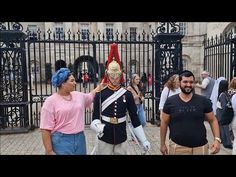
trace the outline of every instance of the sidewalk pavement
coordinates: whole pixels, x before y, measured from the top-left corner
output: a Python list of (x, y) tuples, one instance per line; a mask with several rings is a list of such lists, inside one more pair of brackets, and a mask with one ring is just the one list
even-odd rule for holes
[[(19, 134), (15, 134), (1, 135), (0, 138), (0, 155), (44, 155), (44, 149), (41, 137), (40, 129), (36, 129), (36, 130), (28, 132), (30, 133)], [(148, 140), (150, 141), (151, 145), (151, 150), (145, 155), (161, 155), (161, 152), (159, 151), (160, 145), (160, 127), (158, 127), (149, 123), (147, 123), (147, 125), (144, 129), (145, 132)], [(95, 135), (93, 131), (87, 126), (86, 125), (85, 132), (87, 147), (87, 152), (89, 155), (93, 148), (95, 140)], [(129, 151), (131, 155), (141, 155), (142, 152), (137, 144), (136, 144), (131, 140), (130, 133), (128, 133), (128, 137)], [(213, 141), (213, 137), (208, 123), (206, 123), (207, 133), (207, 137), (210, 145), (211, 145)], [(221, 149), (219, 153), (216, 155), (231, 155), (232, 150), (224, 148), (221, 144)], [(168, 139), (168, 134), (167, 137)]]

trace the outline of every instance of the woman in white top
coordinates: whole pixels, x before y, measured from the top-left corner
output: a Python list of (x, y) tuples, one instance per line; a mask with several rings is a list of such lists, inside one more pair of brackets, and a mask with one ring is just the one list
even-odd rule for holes
[(210, 99), (212, 102), (212, 106), (214, 114), (216, 115), (216, 111), (217, 107), (216, 105), (218, 96), (219, 95), (218, 92), (219, 88), (219, 84), (221, 80), (226, 80), (226, 78), (224, 77), (220, 77), (215, 81), (214, 85), (210, 98)]
[[(228, 91), (230, 95), (234, 95), (231, 98), (233, 110), (234, 110), (234, 117), (231, 123), (232, 130), (234, 135), (234, 137), (236, 137), (236, 93), (235, 95), (236, 91), (236, 77), (234, 77), (231, 81), (229, 86), (229, 90)], [(234, 138), (233, 144), (233, 148), (232, 153), (234, 155), (236, 155), (236, 138)]]
[(164, 89), (162, 91), (159, 104), (159, 108), (160, 112), (161, 112), (166, 101), (168, 97), (169, 97), (176, 94), (180, 93), (181, 91), (179, 87), (179, 77), (176, 73), (175, 75), (172, 75), (165, 84), (164, 87)]

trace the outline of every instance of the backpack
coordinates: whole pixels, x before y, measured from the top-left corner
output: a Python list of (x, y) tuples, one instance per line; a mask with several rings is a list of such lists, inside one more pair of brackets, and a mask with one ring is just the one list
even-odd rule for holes
[(224, 93), (226, 96), (227, 102), (226, 106), (222, 109), (222, 116), (220, 122), (219, 120), (220, 125), (228, 125), (232, 122), (234, 115), (234, 111), (233, 111), (231, 99), (232, 95), (230, 97), (228, 94)]

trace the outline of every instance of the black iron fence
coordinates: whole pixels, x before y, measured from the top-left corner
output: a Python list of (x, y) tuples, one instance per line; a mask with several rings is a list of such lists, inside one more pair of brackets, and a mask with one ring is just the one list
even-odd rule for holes
[[(96, 86), (103, 76), (105, 72), (105, 64), (108, 58), (110, 44), (114, 42), (118, 44), (119, 53), (121, 60), (125, 76), (125, 86), (129, 84), (129, 80), (133, 73), (137, 73), (142, 77), (143, 75), (150, 76), (150, 79), (146, 78), (145, 87), (145, 100), (144, 104), (146, 113), (147, 121), (153, 123), (157, 117), (160, 93), (163, 87), (167, 75), (182, 69), (182, 50), (181, 39), (182, 37), (179, 33), (179, 26), (174, 23), (162, 23), (155, 33), (153, 30), (149, 34), (144, 31), (140, 34), (131, 35), (126, 31), (121, 33), (117, 32), (110, 34), (104, 34), (99, 31), (95, 34), (91, 34), (88, 30), (86, 33), (80, 31), (76, 32), (69, 31), (65, 33), (59, 32), (55, 33), (49, 29), (45, 31), (37, 30), (37, 32), (32, 32), (26, 29), (26, 36), (20, 40), (17, 37), (15, 40), (22, 45), (14, 49), (9, 37), (16, 33), (19, 29), (15, 27), (11, 30), (7, 29), (4, 23), (0, 23), (0, 50), (1, 58), (0, 65), (1, 83), (4, 81), (8, 84), (0, 84), (0, 111), (1, 115), (0, 124), (1, 129), (0, 133), (7, 129), (14, 130), (18, 127), (30, 128), (32, 129), (39, 127), (41, 107), (46, 98), (57, 90), (51, 84), (51, 76), (59, 67), (68, 67), (74, 74), (77, 83), (76, 90), (87, 93), (91, 91)], [(24, 98), (17, 103), (6, 98), (6, 95), (12, 95), (9, 93), (17, 89), (11, 85), (16, 85), (18, 78), (24, 78), (19, 81), (18, 87), (22, 89), (18, 96)], [(92, 108), (85, 109), (85, 124), (90, 124), (92, 112)], [(9, 49), (20, 51), (20, 58), (12, 54)], [(85, 83), (83, 77), (87, 72), (89, 80)], [(14, 77), (10, 85), (10, 73), (13, 73)], [(166, 28), (169, 32), (164, 32)], [(19, 64), (20, 69), (16, 69)], [(24, 124), (20, 123), (23, 119)], [(17, 115), (16, 118), (11, 115)], [(7, 53), (6, 57), (3, 53)], [(9, 123), (14, 121), (14, 124)]]
[[(30, 112), (31, 116), (30, 120), (30, 124), (38, 128), (40, 117), (40, 110), (43, 103), (46, 98), (57, 90), (52, 87), (50, 80), (53, 73), (60, 67), (65, 66), (71, 69), (73, 72), (77, 82), (76, 90), (84, 92), (90, 92), (102, 78), (105, 72), (105, 62), (107, 61), (109, 52), (110, 44), (114, 42), (118, 44), (119, 52), (125, 74), (125, 85), (128, 85), (132, 74), (137, 73), (141, 76), (145, 73), (152, 76), (152, 82), (146, 82), (146, 92), (144, 106), (145, 106), (147, 121), (150, 122), (155, 116), (155, 110), (156, 104), (154, 98), (154, 71), (155, 44), (153, 39), (155, 34), (156, 33), (148, 34), (144, 32), (131, 40), (128, 33), (120, 34), (117, 32), (108, 39), (107, 39), (106, 35), (99, 33), (91, 35), (88, 32), (86, 38), (81, 38), (80, 32), (74, 34), (69, 32), (65, 34), (57, 36), (50, 31), (42, 32), (38, 30), (37, 34), (33, 34), (34, 38), (30, 38), (26, 41), (27, 61), (29, 79)], [(85, 110), (85, 124), (90, 124), (92, 112), (92, 108), (90, 108)], [(83, 82), (83, 76), (87, 72), (89, 79), (87, 83)]]
[(221, 34), (220, 36), (211, 37), (210, 39), (204, 40), (204, 69), (210, 72), (211, 76), (216, 79), (219, 77), (223, 76), (224, 77), (229, 81), (234, 77), (236, 76), (236, 63), (235, 57), (236, 37), (231, 31), (229, 34), (225, 34), (225, 35)]

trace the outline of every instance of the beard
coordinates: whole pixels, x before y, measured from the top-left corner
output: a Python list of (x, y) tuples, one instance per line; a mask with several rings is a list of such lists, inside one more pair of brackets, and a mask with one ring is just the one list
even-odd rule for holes
[(191, 94), (193, 91), (193, 87), (180, 87), (181, 91), (185, 94)]

